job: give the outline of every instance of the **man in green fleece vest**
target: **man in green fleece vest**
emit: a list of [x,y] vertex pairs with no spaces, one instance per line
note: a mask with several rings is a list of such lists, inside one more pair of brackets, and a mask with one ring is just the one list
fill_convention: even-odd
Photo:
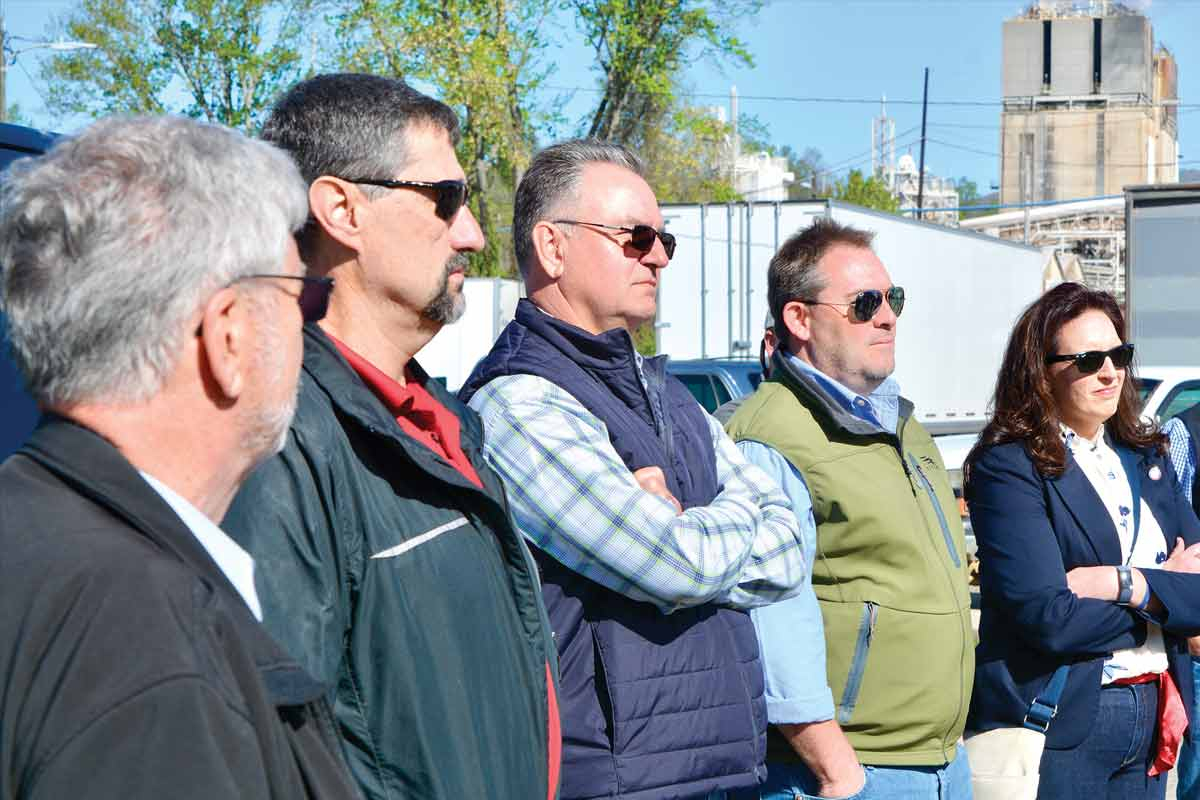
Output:
[[[746,455],[780,483],[815,542],[811,592],[752,613],[762,647],[771,731],[766,786],[739,798],[852,797],[856,800],[969,800],[970,774],[960,740],[968,707],[975,663],[962,524],[939,452],[891,375],[895,365],[895,339],[905,298],[871,248],[873,234],[821,218],[786,241],[769,265],[767,293],[780,346],[772,357],[771,375],[729,420],[728,431]],[[824,630],[824,658],[814,654],[810,632]]]

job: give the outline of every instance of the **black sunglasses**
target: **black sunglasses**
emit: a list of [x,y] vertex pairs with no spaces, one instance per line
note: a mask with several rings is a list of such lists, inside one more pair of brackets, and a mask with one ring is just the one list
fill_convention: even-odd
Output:
[[599,223],[563,219],[553,220],[554,224],[568,224],[594,227],[630,233],[631,237],[629,243],[634,249],[643,254],[650,252],[654,245],[656,238],[661,240],[668,259],[672,259],[676,248],[676,237],[672,234],[658,230],[651,226],[642,224],[631,226],[618,226]]
[[1126,343],[1105,351],[1089,351],[1072,354],[1058,354],[1046,356],[1045,361],[1047,365],[1059,362],[1072,361],[1080,373],[1087,374],[1093,373],[1101,369],[1106,359],[1111,359],[1115,369],[1123,369],[1129,366],[1134,354],[1134,343]]
[[236,278],[232,283],[253,279],[283,279],[303,281],[303,286],[298,298],[304,324],[320,321],[327,313],[330,296],[334,286],[334,279],[326,277],[314,277],[278,274],[252,274]]
[[470,193],[468,184],[461,180],[443,180],[434,182],[407,180],[375,179],[356,179],[342,178],[348,182],[392,189],[402,188],[425,189],[432,189],[435,195],[435,212],[438,217],[448,222],[452,220],[461,208],[467,203]]
[[850,316],[857,322],[869,322],[881,308],[885,297],[892,311],[897,317],[901,315],[905,302],[905,290],[901,287],[893,286],[884,292],[877,290],[866,290],[858,293],[853,301],[849,303],[835,303],[812,300],[800,300],[799,302],[809,305],[823,305],[835,307],[848,307]]

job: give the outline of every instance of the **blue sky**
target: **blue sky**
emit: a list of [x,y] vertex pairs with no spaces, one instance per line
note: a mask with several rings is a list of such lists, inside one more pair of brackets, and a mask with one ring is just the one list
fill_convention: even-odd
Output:
[[[924,67],[930,67],[930,100],[997,102],[1000,94],[1001,24],[1024,6],[1017,0],[773,0],[755,17],[743,20],[738,31],[756,57],[754,68],[723,69],[703,61],[690,62],[684,81],[699,105],[727,105],[730,85],[737,84],[743,113],[753,114],[767,126],[772,141],[799,149],[818,147],[828,165],[869,166],[870,124],[879,104],[797,102],[774,98],[803,97],[920,100]],[[930,114],[926,162],[933,174],[974,179],[983,192],[999,175],[999,107],[933,105]],[[1134,4],[1150,15],[1156,40],[1169,46],[1178,61],[1181,103],[1198,106],[1180,112],[1180,152],[1187,166],[1200,168],[1200,88],[1200,24],[1200,0],[1144,0]],[[548,83],[558,91],[576,90],[564,109],[573,123],[594,103],[595,78],[589,70],[591,56],[570,24],[560,31],[549,31],[548,39],[562,42],[546,53],[555,70]],[[79,122],[56,120],[47,114],[29,75],[36,76],[38,59],[47,51],[29,51],[8,71],[7,96],[40,126],[69,130]],[[55,34],[51,19],[74,5],[70,0],[2,0],[7,32],[31,38]],[[920,105],[888,104],[898,133],[920,125]],[[916,157],[915,133],[897,142],[915,141],[911,150]],[[561,136],[577,132],[571,127],[563,127]]]

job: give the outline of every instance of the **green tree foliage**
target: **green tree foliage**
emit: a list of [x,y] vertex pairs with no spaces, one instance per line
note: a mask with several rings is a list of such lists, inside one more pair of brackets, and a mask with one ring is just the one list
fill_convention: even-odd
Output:
[[85,114],[178,112],[250,131],[256,129],[269,105],[281,90],[301,76],[302,62],[300,51],[313,0],[79,0],[60,22],[66,38],[96,44],[96,49],[60,54],[43,62],[41,76],[48,86],[47,105],[52,112],[65,115]]
[[731,126],[722,122],[706,110],[679,105],[663,120],[664,124],[645,132],[639,151],[645,162],[647,179],[660,202],[728,202],[741,199],[732,184],[728,167]]
[[639,146],[644,135],[676,110],[677,79],[689,61],[704,58],[752,66],[753,60],[749,51],[733,32],[737,19],[760,9],[760,0],[571,0],[581,30],[596,56],[596,66],[601,78],[601,96],[587,126],[587,135]]
[[868,208],[895,213],[899,208],[899,201],[888,190],[883,181],[876,177],[865,178],[861,170],[855,169],[850,171],[846,179],[835,183],[833,194],[834,199]]
[[549,69],[539,62],[546,45],[541,29],[553,8],[553,0],[344,0],[337,24],[341,48],[338,59],[345,68],[398,77],[432,86],[436,95],[458,112],[462,134],[458,154],[472,188],[471,205],[488,241],[486,252],[472,260],[472,274],[515,275],[509,226],[514,189],[532,154],[537,129],[551,118],[551,111],[539,109],[533,95]]
[[[975,204],[981,201],[981,197],[976,182],[969,179],[964,176],[958,179],[955,184],[959,197],[959,206],[965,206]],[[989,212],[985,211],[981,212],[975,212],[959,211],[959,218],[962,219],[971,216],[978,216]]]

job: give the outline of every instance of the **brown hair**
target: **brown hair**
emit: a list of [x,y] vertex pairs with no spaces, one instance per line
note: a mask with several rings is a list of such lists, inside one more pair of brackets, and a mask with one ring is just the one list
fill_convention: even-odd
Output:
[[776,325],[782,327],[783,307],[792,300],[815,300],[818,293],[827,286],[828,278],[815,270],[820,261],[833,246],[840,244],[870,250],[875,233],[839,223],[829,218],[816,218],[811,225],[788,238],[771,259],[768,269],[768,301],[770,312]]
[[[1064,325],[1088,311],[1098,310],[1109,318],[1122,342],[1127,340],[1125,320],[1114,298],[1109,293],[1091,290],[1077,283],[1064,283],[1045,293],[1024,311],[1012,332],[998,376],[992,403],[993,415],[966,460],[965,475],[969,493],[970,467],[987,447],[1022,440],[1037,470],[1044,476],[1058,477],[1066,467],[1066,450],[1059,427],[1060,419],[1052,392],[1046,356],[1053,354],[1058,335]],[[1144,423],[1139,416],[1139,403],[1132,364],[1127,371],[1115,414],[1104,423],[1111,441],[1137,449],[1154,447],[1165,453],[1165,438],[1154,423]]]

